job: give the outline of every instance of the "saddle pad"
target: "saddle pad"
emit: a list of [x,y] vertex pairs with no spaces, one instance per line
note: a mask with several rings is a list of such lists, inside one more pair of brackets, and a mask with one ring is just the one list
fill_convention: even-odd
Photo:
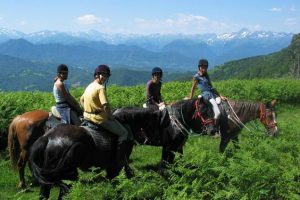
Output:
[[102,151],[110,150],[114,149],[116,142],[116,138],[112,133],[108,133],[107,131],[103,129],[95,130],[93,129],[88,126],[80,126],[83,128],[89,133],[93,140],[97,148],[98,149]]
[[61,121],[58,119],[53,115],[51,114],[53,113],[49,113],[49,117],[47,121],[46,120],[46,124],[47,130],[48,130],[57,126],[57,125],[61,124]]

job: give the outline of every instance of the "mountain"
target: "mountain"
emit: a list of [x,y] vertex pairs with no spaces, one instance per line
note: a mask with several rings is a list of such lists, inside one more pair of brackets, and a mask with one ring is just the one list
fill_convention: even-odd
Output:
[[291,44],[286,48],[282,49],[282,50],[268,55],[251,57],[234,61],[227,62],[223,65],[218,66],[210,72],[210,75],[213,80],[222,80],[234,78],[242,79],[265,78],[292,77],[300,78],[300,34],[298,34],[293,36]]
[[[26,60],[10,56],[0,54],[0,91],[32,91],[36,90],[43,91],[51,91],[53,86],[53,81],[56,74],[56,68],[59,63],[47,63],[26,61]],[[112,76],[110,77],[109,84],[115,84],[125,86],[130,86],[140,84],[145,84],[151,77],[151,69],[146,70],[136,69],[132,69],[128,66],[120,65],[119,68],[112,69]],[[93,79],[93,69],[85,68],[78,68],[69,66],[69,78],[67,82],[74,87],[86,87]],[[191,77],[192,72],[180,73],[174,73],[164,72],[164,81],[179,80],[185,80],[185,77]]]
[[[211,67],[222,64],[229,61],[254,56],[267,54],[278,51],[283,48],[287,47],[291,40],[293,34],[289,33],[280,33],[264,31],[250,31],[247,29],[243,29],[237,32],[218,34],[197,34],[191,35],[175,34],[171,35],[155,34],[146,35],[130,34],[105,34],[94,30],[86,32],[75,32],[43,31],[27,34],[12,30],[0,29],[0,43],[9,42],[9,39],[23,39],[40,48],[39,58],[34,54],[30,58],[20,54],[8,53],[1,51],[1,53],[22,58],[27,60],[36,59],[46,60],[42,54],[44,53],[50,56],[49,59],[58,62],[62,60],[66,60],[72,64],[89,65],[93,65],[97,62],[104,62],[113,65],[117,65],[121,64],[138,67],[160,65],[165,67],[169,70],[182,71],[194,69],[200,57],[204,57],[208,59]],[[85,49],[87,46],[98,51],[96,57],[93,53],[89,54],[90,49]],[[52,48],[59,51],[59,56],[47,52]],[[70,46],[74,48],[82,48],[82,51],[77,51],[67,50]],[[43,47],[46,47],[51,44],[55,45],[45,52]],[[79,55],[73,53],[80,53]]]
[[29,42],[24,39],[17,39],[15,40],[10,40],[4,43],[0,44],[0,54],[7,55],[27,60],[43,62],[66,63],[75,67],[84,67],[93,68],[101,63],[105,63],[115,68],[120,65],[133,66],[140,69],[151,68],[156,65],[165,67],[163,69],[176,71],[177,70],[188,69],[196,63],[196,60],[185,56],[175,52],[160,52],[160,53],[148,51],[142,48],[136,46],[120,45],[112,45],[101,42],[78,42],[71,45],[58,44],[54,43],[46,44],[34,44]]

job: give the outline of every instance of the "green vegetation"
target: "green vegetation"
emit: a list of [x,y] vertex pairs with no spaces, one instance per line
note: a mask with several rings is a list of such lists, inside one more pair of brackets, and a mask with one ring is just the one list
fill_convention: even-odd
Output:
[[[270,138],[259,131],[248,132],[244,129],[240,136],[240,143],[241,149],[236,150],[231,143],[224,154],[218,153],[219,139],[213,139],[207,136],[195,137],[190,137],[185,146],[183,157],[176,156],[176,164],[169,166],[161,176],[157,171],[157,166],[161,153],[161,148],[145,146],[136,146],[131,157],[136,176],[130,180],[126,179],[123,172],[116,178],[110,182],[101,178],[105,173],[88,172],[80,172],[79,181],[73,183],[72,189],[66,199],[140,199],[251,199],[300,199],[300,147],[299,142],[300,107],[299,103],[300,93],[300,81],[285,79],[268,79],[261,80],[257,79],[250,81],[232,80],[217,82],[214,85],[222,95],[238,100],[265,101],[277,99],[279,103],[277,110],[280,135],[275,138]],[[5,134],[10,120],[18,114],[35,109],[42,109],[47,110],[54,102],[52,94],[39,92],[18,92],[14,93],[0,93],[0,122],[1,134]],[[17,174],[11,170],[7,152],[3,151],[0,155],[0,199],[38,199],[38,187],[33,187],[21,191],[16,188],[18,178]],[[145,85],[129,87],[120,87],[113,85],[108,88],[108,95],[113,107],[134,106],[141,106],[145,99]],[[166,102],[172,102],[177,101],[188,95],[192,82],[172,82],[163,85],[162,92]],[[78,99],[82,93],[82,88],[73,90],[72,94]],[[57,199],[57,188],[52,195],[50,199]]]

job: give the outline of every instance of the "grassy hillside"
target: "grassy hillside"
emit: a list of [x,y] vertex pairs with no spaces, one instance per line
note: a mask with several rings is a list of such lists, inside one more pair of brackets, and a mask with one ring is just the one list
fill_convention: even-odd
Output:
[[[240,79],[266,78],[291,77],[295,76],[295,71],[293,71],[294,65],[297,64],[300,70],[299,64],[300,48],[300,34],[298,34],[293,37],[291,44],[286,48],[278,52],[269,55],[263,56],[250,57],[245,59],[227,62],[223,65],[217,67],[210,72],[212,80],[225,80],[233,78]],[[300,77],[299,70],[296,78]]]

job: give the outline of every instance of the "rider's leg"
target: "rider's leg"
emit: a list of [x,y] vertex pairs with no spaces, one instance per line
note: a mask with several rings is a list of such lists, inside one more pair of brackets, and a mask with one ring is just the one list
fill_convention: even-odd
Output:
[[101,123],[100,126],[101,126],[112,133],[118,136],[119,136],[118,141],[117,153],[116,158],[117,163],[119,166],[123,166],[126,163],[127,159],[126,159],[128,143],[127,140],[128,136],[128,132],[123,125],[118,122],[118,121],[114,119],[112,120],[107,120]]
[[220,110],[217,103],[216,102],[214,98],[212,98],[208,101],[211,103],[214,113],[214,117],[216,129],[216,134],[218,134],[219,130],[219,126],[218,121],[220,114]]
[[75,113],[75,111],[71,109],[70,113],[71,123],[71,124],[76,125],[78,125],[78,127],[81,123],[81,121],[77,113],[76,111]]

